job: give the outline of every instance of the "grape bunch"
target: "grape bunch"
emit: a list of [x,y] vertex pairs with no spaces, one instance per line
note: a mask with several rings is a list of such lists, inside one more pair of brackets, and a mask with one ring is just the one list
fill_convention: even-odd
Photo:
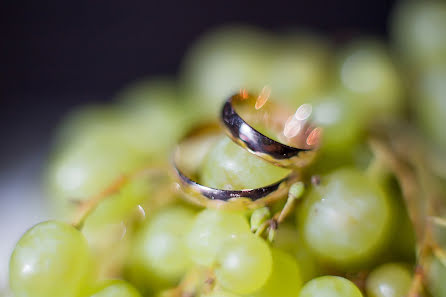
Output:
[[[186,55],[178,83],[166,78],[143,80],[122,91],[114,104],[82,107],[68,116],[59,131],[46,174],[46,184],[55,218],[32,227],[19,240],[11,256],[9,268],[11,296],[24,297],[331,297],[446,297],[446,140],[443,128],[446,124],[446,3],[439,1],[403,1],[397,5],[391,21],[392,47],[376,39],[363,37],[336,47],[327,39],[310,33],[290,32],[279,36],[248,27],[225,27],[202,38]],[[196,126],[212,128],[219,119],[224,100],[233,94],[258,97],[255,106],[247,110],[246,121],[266,136],[280,142],[296,129],[311,127],[320,134],[314,162],[296,167],[279,166],[255,154],[221,132],[183,148],[184,164],[195,169],[190,178],[203,186],[224,191],[263,189],[293,175],[293,180],[278,199],[256,204],[248,199],[236,198],[217,204],[205,200],[192,204],[173,171],[169,156],[179,142]],[[304,123],[274,134],[277,118],[263,117],[261,123],[251,123],[268,98],[287,110],[298,111],[288,123]]]

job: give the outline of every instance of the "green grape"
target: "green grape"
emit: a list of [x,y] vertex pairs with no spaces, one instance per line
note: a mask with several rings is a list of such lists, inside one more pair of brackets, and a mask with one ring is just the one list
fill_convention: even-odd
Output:
[[367,297],[405,297],[408,295],[412,280],[412,274],[408,266],[403,264],[393,263],[388,263],[390,264],[385,264],[373,270],[367,278],[366,285]]
[[119,93],[117,97],[118,101],[118,107],[121,113],[121,121],[120,129],[114,133],[119,134],[119,138],[130,147],[133,151],[146,155],[152,160],[157,160],[158,157],[165,157],[167,153],[171,150],[178,140],[187,130],[193,124],[194,112],[184,109],[184,104],[179,99],[180,97],[174,82],[168,79],[159,79],[142,80],[129,86]]
[[94,259],[97,277],[101,277],[105,273],[115,267],[121,267],[126,258],[126,254],[131,243],[131,233],[127,233],[127,226],[141,210],[137,207],[146,200],[147,201],[153,187],[145,175],[136,175],[121,187],[120,191],[108,197],[99,204],[89,215],[85,220],[82,227],[82,232],[89,244],[91,250],[94,255]]
[[12,290],[16,297],[46,297],[50,296],[71,297],[77,297],[86,281],[88,271],[89,259],[89,255],[87,243],[80,232],[68,224],[54,221],[48,221],[39,224],[27,231],[18,242],[11,257],[9,269],[10,269],[10,285]]
[[110,281],[103,285],[92,294],[91,293],[90,297],[141,297],[140,293],[130,284],[124,281],[118,280],[113,280],[115,281]]
[[264,285],[257,291],[248,295],[251,297],[297,297],[302,286],[302,282],[298,266],[294,258],[288,254],[278,249],[271,249],[273,262],[270,276]]
[[433,297],[442,297],[446,296],[446,266],[437,259],[433,258],[427,264],[428,269],[427,273],[428,283],[429,290],[432,296]]
[[314,256],[309,249],[303,239],[301,232],[298,232],[294,226],[290,224],[281,224],[276,232],[273,244],[273,246],[277,248],[286,252],[294,257],[297,263],[302,281],[306,282],[319,275],[320,275],[320,269]]
[[340,92],[332,92],[320,97],[312,99],[313,111],[312,118],[315,125],[323,128],[322,141],[322,153],[335,154],[339,159],[339,155],[349,151],[361,141],[361,137],[365,127],[362,107],[356,103],[350,101],[346,93]]
[[275,99],[289,103],[292,107],[296,108],[310,98],[316,95],[325,89],[329,80],[330,66],[330,53],[328,44],[323,40],[315,36],[308,34],[296,34],[287,36],[277,42],[273,56],[266,75],[268,84],[270,86]]
[[187,208],[177,206],[164,209],[157,213],[137,235],[130,254],[129,278],[142,289],[148,290],[148,286],[153,289],[164,288],[173,284],[180,279],[183,275],[191,266],[191,261],[188,255],[184,237],[189,229],[194,216],[194,212]]
[[388,239],[391,219],[391,204],[383,189],[358,170],[344,168],[321,178],[321,184],[313,188],[297,213],[298,227],[302,229],[304,238],[310,249],[322,261],[337,265],[337,268],[347,267],[352,268],[369,262],[379,253]]
[[446,3],[443,1],[400,1],[400,4],[396,7],[393,18],[392,26],[393,36],[397,44],[398,48],[405,56],[411,64],[420,69],[424,69],[441,64],[445,65],[446,61],[446,36],[445,32],[446,24]]
[[122,187],[119,192],[103,200],[91,213],[86,220],[85,225],[90,225],[88,224],[99,226],[114,223],[119,223],[126,219],[134,212],[138,205],[142,204],[149,196],[154,185],[151,185],[147,177],[142,175],[143,176],[135,176],[125,184]]
[[278,167],[258,158],[237,145],[226,137],[221,139],[209,153],[202,166],[201,175],[200,179],[203,184],[210,187],[224,189],[230,189],[237,190],[263,187],[274,183],[285,177],[289,174],[289,170]]
[[143,81],[127,88],[118,97],[120,102],[112,107],[107,106],[87,107],[79,110],[69,117],[67,121],[61,126],[59,140],[56,144],[54,158],[48,171],[48,181],[50,194],[58,204],[62,216],[67,216],[73,208],[73,203],[67,200],[82,200],[100,192],[114,180],[121,175],[138,169],[154,161],[163,160],[179,138],[193,122],[194,113],[185,111],[178,100],[174,84],[167,80],[159,80]]
[[390,243],[390,248],[387,252],[391,253],[391,258],[394,261],[400,261],[411,262],[415,260],[416,250],[415,252],[416,245],[416,241],[414,228],[408,214],[407,208],[401,193],[398,187],[397,181],[393,180],[393,184],[384,185],[388,191],[390,188],[389,197],[393,198],[395,204],[393,208],[394,210],[392,227],[393,225],[392,234],[392,239]]
[[270,249],[266,242],[261,238],[252,234],[243,234],[227,240],[221,247],[217,255],[215,273],[218,283],[224,288],[232,292],[239,294],[249,294],[261,288],[266,282],[271,274],[272,266],[272,257]]
[[121,175],[134,169],[140,164],[141,160],[138,156],[133,154],[125,144],[120,143],[110,135],[108,140],[102,132],[98,132],[97,136],[89,136],[73,144],[56,155],[50,166],[48,176],[50,191],[56,205],[60,208],[61,216],[65,216],[73,213],[74,205],[71,200],[84,200],[102,191]]
[[[446,250],[446,227],[443,225],[437,224],[433,224],[432,227],[432,237],[438,245],[440,247]],[[439,217],[444,220],[446,219],[446,213]]]
[[55,143],[54,149],[56,154],[62,152],[71,147],[88,140],[91,141],[106,141],[113,137],[112,132],[117,126],[120,116],[120,112],[113,105],[99,104],[91,104],[78,107],[65,116],[60,126],[56,132]]
[[182,69],[182,82],[186,90],[194,100],[192,104],[200,106],[199,110],[206,115],[216,116],[223,102],[227,97],[243,88],[247,88],[251,90],[259,90],[269,82],[265,77],[265,73],[269,59],[271,42],[269,42],[268,37],[265,33],[257,29],[246,27],[227,27],[209,33],[197,42],[187,54]]
[[250,217],[250,224],[251,230],[252,232],[256,232],[259,228],[271,218],[271,212],[269,207],[261,207],[263,208],[258,208],[253,211]]
[[358,288],[350,281],[344,278],[335,276],[323,276],[314,279],[304,285],[298,297],[361,297],[363,296]]
[[214,291],[207,295],[201,295],[201,297],[236,297],[240,296],[229,292],[218,289],[219,290],[214,290]]
[[250,228],[246,218],[242,215],[238,213],[229,211],[206,209],[197,215],[188,234],[186,239],[188,249],[190,256],[194,262],[203,265],[210,266],[214,262],[218,250],[224,241],[232,237],[242,234],[246,234],[250,233]]
[[384,45],[375,41],[367,40],[362,40],[352,44],[342,53],[342,57],[339,63],[339,68],[338,73],[341,87],[350,93],[356,104],[360,104],[368,112],[362,115],[367,117],[373,120],[385,116],[394,116],[401,110],[403,103],[403,86],[398,71]]
[[426,133],[433,141],[442,148],[446,148],[446,133],[444,133],[444,129],[446,122],[446,68],[436,68],[438,69],[433,69],[425,74],[418,83],[418,88],[416,101],[414,103],[419,122]]

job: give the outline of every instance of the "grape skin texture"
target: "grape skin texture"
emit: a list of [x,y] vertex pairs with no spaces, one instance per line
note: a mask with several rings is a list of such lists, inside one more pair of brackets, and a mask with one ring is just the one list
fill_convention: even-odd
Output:
[[384,45],[374,40],[360,40],[349,45],[343,54],[338,71],[341,85],[344,89],[352,95],[351,99],[360,101],[366,112],[362,115],[374,119],[373,117],[381,117],[385,115],[394,117],[400,111],[403,104],[403,88],[398,71]]
[[224,288],[232,292],[240,294],[249,294],[261,288],[266,282],[270,275],[272,268],[272,257],[270,249],[267,243],[259,237],[252,234],[247,234],[235,237],[228,240],[223,244],[217,255],[215,274],[218,282]]
[[239,295],[236,295],[232,293],[226,291],[220,290],[214,290],[211,294],[207,295],[201,295],[201,297],[239,297]]
[[399,50],[416,69],[423,70],[446,62],[446,38],[444,30],[446,27],[446,5],[444,1],[401,1],[396,8],[392,26],[393,35]]
[[162,288],[171,285],[180,279],[191,265],[191,261],[188,255],[185,243],[185,235],[190,227],[194,216],[194,212],[187,208],[178,206],[165,209],[155,215],[153,219],[149,221],[137,235],[131,255],[130,274],[130,278],[136,283],[144,287],[148,286],[153,289],[158,287]]
[[341,169],[321,178],[322,183],[311,190],[303,205],[297,214],[298,226],[304,233],[304,239],[310,249],[322,260],[338,266],[338,268],[356,266],[369,261],[371,257],[375,255],[386,241],[390,225],[391,209],[390,202],[382,189],[372,182],[358,170],[350,169]]
[[39,224],[33,227],[24,234],[17,244],[11,257],[10,264],[10,286],[16,297],[46,297],[50,296],[67,297],[75,297],[79,296],[80,291],[85,282],[89,263],[89,254],[87,242],[79,231],[70,225],[60,222],[52,221],[48,221]]
[[229,189],[238,190],[263,187],[274,183],[287,176],[290,171],[273,165],[265,161],[258,158],[232,142],[233,141],[226,137],[220,140],[210,152],[204,162],[201,174],[201,183],[212,188],[223,189]]
[[435,259],[431,259],[428,264],[429,269],[428,274],[428,280],[429,290],[433,297],[442,297],[446,296],[446,268],[439,260]]
[[123,186],[118,193],[112,195],[97,205],[97,207],[90,213],[82,227],[82,232],[87,239],[90,246],[93,250],[97,250],[99,253],[111,248],[109,246],[121,241],[126,229],[124,222],[134,214],[137,206],[141,204],[150,196],[152,186],[148,179],[137,176]]
[[316,260],[314,256],[310,251],[303,239],[301,232],[298,232],[294,226],[290,224],[282,224],[276,232],[275,237],[273,243],[273,247],[279,249],[288,253],[294,257],[297,263],[299,269],[300,277],[303,282],[306,282],[319,275],[319,268],[317,264]]
[[194,262],[203,265],[210,265],[214,262],[216,254],[223,242],[228,239],[237,235],[250,233],[250,228],[246,218],[241,214],[234,212],[218,210],[206,209],[197,215],[187,236],[187,245],[189,253]]
[[312,97],[327,87],[330,78],[328,69],[332,68],[330,45],[324,40],[318,36],[302,33],[287,34],[275,42],[274,54],[265,76],[266,80],[273,91],[274,97],[276,100],[286,101],[291,107],[296,108],[302,104],[307,103],[308,98]]
[[92,295],[89,297],[142,297],[139,293],[133,286],[128,283],[124,281],[119,280],[115,280],[110,282],[103,286],[96,292]]
[[432,69],[426,72],[424,76],[419,81],[417,86],[418,88],[417,100],[414,102],[419,122],[424,131],[440,148],[445,149],[446,147],[446,133],[444,133],[445,120],[446,116],[446,68],[441,69],[439,66],[439,69]]
[[372,271],[368,277],[366,283],[366,291],[368,297],[405,297],[408,293],[411,285],[412,279],[412,274],[407,266],[402,264],[394,263],[389,263],[381,266]]
[[259,90],[270,81],[265,77],[270,54],[269,45],[274,43],[269,41],[269,36],[258,29],[247,27],[227,27],[215,31],[203,37],[187,54],[185,58],[181,75],[184,87],[195,101],[193,105],[202,107],[194,111],[203,114],[201,110],[206,112],[203,116],[216,116],[225,98],[230,94],[238,91],[244,87]]
[[351,149],[355,145],[360,142],[364,124],[364,120],[362,116],[362,106],[356,102],[350,102],[348,96],[339,92],[328,93],[322,96],[312,99],[313,105],[313,121],[315,125],[323,128],[322,146],[321,149],[325,152],[340,155]]
[[170,80],[157,78],[137,82],[127,87],[117,96],[118,102],[112,105],[86,106],[75,111],[66,118],[59,130],[54,153],[47,172],[47,178],[48,190],[55,203],[57,212],[65,219],[67,214],[71,214],[75,210],[70,199],[83,200],[101,191],[121,175],[139,169],[144,164],[166,161],[167,154],[187,129],[197,121],[195,114],[184,107],[177,98],[176,84]]
[[272,270],[270,276],[264,285],[257,291],[249,295],[249,297],[297,297],[302,286],[302,282],[298,266],[294,258],[281,250],[274,248],[271,250],[273,263]]
[[335,276],[324,276],[316,278],[305,284],[300,293],[298,297],[363,297],[359,289],[350,281],[344,278]]

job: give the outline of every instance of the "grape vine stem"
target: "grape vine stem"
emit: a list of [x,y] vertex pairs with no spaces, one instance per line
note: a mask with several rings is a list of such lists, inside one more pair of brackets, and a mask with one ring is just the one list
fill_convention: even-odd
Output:
[[94,195],[85,201],[86,202],[81,203],[74,219],[72,225],[78,229],[82,229],[84,223],[86,219],[102,201],[109,197],[113,194],[117,192],[125,185],[135,177],[141,175],[155,176],[155,175],[166,171],[165,166],[159,165],[147,167],[126,175],[122,175],[113,181],[110,185],[100,192]]
[[398,131],[388,134],[388,140],[379,139],[375,138],[370,140],[369,144],[376,158],[382,159],[382,163],[387,166],[397,178],[400,184],[410,217],[414,227],[418,245],[417,265],[415,270],[413,280],[409,292],[408,297],[420,297],[425,287],[426,275],[431,256],[435,256],[443,265],[446,265],[446,252],[438,246],[433,235],[432,227],[434,223],[442,226],[446,222],[436,215],[443,212],[446,207],[440,202],[444,194],[440,189],[437,179],[426,165],[427,163],[425,157],[428,151],[417,136],[406,132]]
[[123,176],[118,177],[114,182],[105,189],[99,193],[93,196],[84,203],[81,204],[72,225],[79,229],[81,229],[86,219],[89,215],[96,207],[99,203],[112,194],[118,191],[122,186],[128,182],[129,177],[125,175],[121,175]]

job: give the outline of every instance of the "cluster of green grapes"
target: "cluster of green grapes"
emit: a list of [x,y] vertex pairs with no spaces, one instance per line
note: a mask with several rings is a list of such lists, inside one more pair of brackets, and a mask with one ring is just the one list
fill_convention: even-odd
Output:
[[[248,27],[232,27],[213,32],[200,40],[186,56],[179,83],[166,79],[152,79],[139,82],[122,91],[114,104],[83,107],[69,115],[59,132],[47,174],[47,187],[56,216],[63,221],[47,221],[34,226],[24,234],[15,247],[10,262],[10,288],[15,297],[133,297],[142,296],[175,297],[409,297],[421,296],[446,297],[446,213],[436,214],[435,245],[427,249],[415,215],[417,208],[406,202],[418,188],[406,180],[413,175],[424,184],[431,185],[424,175],[428,170],[440,185],[444,205],[446,184],[446,135],[442,129],[446,124],[446,3],[439,1],[405,1],[398,4],[392,19],[393,49],[376,39],[360,38],[337,49],[326,39],[307,33],[288,32],[279,36]],[[254,210],[239,209],[233,210],[214,209],[188,204],[182,200],[169,175],[168,155],[179,140],[194,125],[216,119],[224,100],[241,89],[259,90],[269,85],[272,97],[292,110],[304,103],[312,105],[311,122],[324,130],[316,161],[299,172],[298,194],[293,188],[293,204],[286,198]],[[223,135],[207,152],[197,146],[196,153],[204,156],[195,177],[200,184],[217,189],[246,189],[259,188],[275,183],[289,174],[291,169],[277,167],[255,156]],[[419,167],[418,159],[399,170],[394,163],[401,158],[385,159],[369,145],[370,138],[384,135],[395,127],[402,127],[406,130],[420,130],[426,146],[426,161],[416,173],[408,170]]]

